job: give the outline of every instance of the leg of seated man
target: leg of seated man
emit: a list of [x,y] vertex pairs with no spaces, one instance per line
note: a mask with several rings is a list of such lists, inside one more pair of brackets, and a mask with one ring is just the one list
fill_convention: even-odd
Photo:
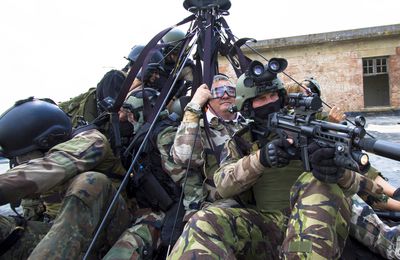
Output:
[[160,230],[164,217],[164,213],[160,212],[152,212],[151,209],[143,209],[136,212],[135,213],[138,217],[133,225],[124,232],[110,250],[108,251],[103,260],[121,260],[125,259],[129,260],[136,259],[152,259],[154,252],[156,249],[160,235]]
[[[198,212],[192,216],[174,247],[168,259],[235,259],[240,257],[250,259],[277,259],[279,255],[279,246],[283,238],[283,215],[278,212],[275,214],[263,214],[254,210],[246,208],[227,208],[209,207]],[[282,223],[281,228],[274,223]]]
[[293,186],[291,192],[291,214],[286,232],[286,237],[283,243],[283,253],[286,259],[335,259],[339,258],[344,248],[348,233],[350,218],[350,203],[345,198],[341,188],[335,184],[324,183],[316,179],[309,171],[301,175]]
[[28,221],[25,223],[11,217],[0,216],[0,245],[2,254],[0,254],[0,259],[27,259],[28,257],[36,246],[46,234],[50,228],[52,224],[35,221]]
[[[115,194],[115,190],[112,186],[111,182],[105,175],[95,172],[85,172],[75,177],[70,184],[65,197],[59,214],[50,230],[37,246],[30,256],[30,259],[78,259],[81,254],[86,250],[99,224]],[[107,250],[116,241],[118,237],[129,225],[131,221],[131,217],[125,202],[120,195],[113,209],[105,229],[97,241],[96,250],[100,255],[102,250]]]

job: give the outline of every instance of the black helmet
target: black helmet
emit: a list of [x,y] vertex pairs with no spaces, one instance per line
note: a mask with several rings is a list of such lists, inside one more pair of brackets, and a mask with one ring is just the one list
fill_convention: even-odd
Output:
[[132,47],[130,52],[128,56],[129,57],[124,57],[128,60],[132,62],[136,62],[137,59],[141,52],[144,48],[144,46],[142,45],[136,45]]
[[149,80],[153,72],[158,71],[164,71],[164,59],[163,55],[160,50],[154,50],[156,51],[152,51],[152,55],[148,63],[144,74],[141,70],[139,73],[137,77],[143,81],[143,82],[148,83]]
[[[155,51],[150,51],[153,53],[149,61],[148,62],[148,68],[154,68],[158,69],[163,70],[164,60],[162,53],[158,50],[153,50]],[[134,46],[133,46],[127,58],[126,56],[125,58],[132,62],[136,62],[140,54],[143,50],[146,47],[142,45],[136,45]]]
[[163,71],[164,69],[163,70],[164,63],[164,59],[163,55],[160,50],[155,50],[152,55],[147,65],[147,71],[152,70],[159,70]]
[[47,150],[56,145],[71,138],[72,126],[71,121],[67,114],[54,103],[49,100],[42,100],[31,97],[27,99],[18,101],[0,116],[0,149],[3,156],[10,158],[22,155],[35,150]]

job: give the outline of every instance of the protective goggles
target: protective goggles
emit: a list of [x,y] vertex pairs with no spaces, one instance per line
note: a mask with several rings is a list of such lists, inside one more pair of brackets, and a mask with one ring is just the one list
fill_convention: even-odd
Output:
[[212,89],[211,88],[211,92],[212,98],[219,98],[223,97],[225,93],[229,96],[232,97],[236,97],[236,88],[232,86],[228,86],[222,85],[224,86],[219,86]]

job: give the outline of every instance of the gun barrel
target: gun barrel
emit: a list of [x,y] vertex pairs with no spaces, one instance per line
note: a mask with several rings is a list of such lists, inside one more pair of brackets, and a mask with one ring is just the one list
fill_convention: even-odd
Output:
[[369,138],[364,138],[362,139],[361,139],[359,144],[362,149],[368,152],[374,153],[374,154],[388,158],[395,160],[400,161],[400,144],[386,141]]

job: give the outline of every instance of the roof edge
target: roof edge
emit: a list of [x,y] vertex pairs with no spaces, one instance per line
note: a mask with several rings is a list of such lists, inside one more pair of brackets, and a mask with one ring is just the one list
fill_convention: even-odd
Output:
[[[315,34],[311,34],[296,36],[263,40],[253,43],[247,44],[253,48],[261,49],[268,49],[284,47],[295,46],[301,46],[315,44],[319,44],[331,42],[337,42],[353,40],[378,38],[385,37],[391,37],[400,35],[400,24],[389,25],[372,27],[339,31],[330,32]],[[243,51],[248,52],[249,48],[244,46]]]

